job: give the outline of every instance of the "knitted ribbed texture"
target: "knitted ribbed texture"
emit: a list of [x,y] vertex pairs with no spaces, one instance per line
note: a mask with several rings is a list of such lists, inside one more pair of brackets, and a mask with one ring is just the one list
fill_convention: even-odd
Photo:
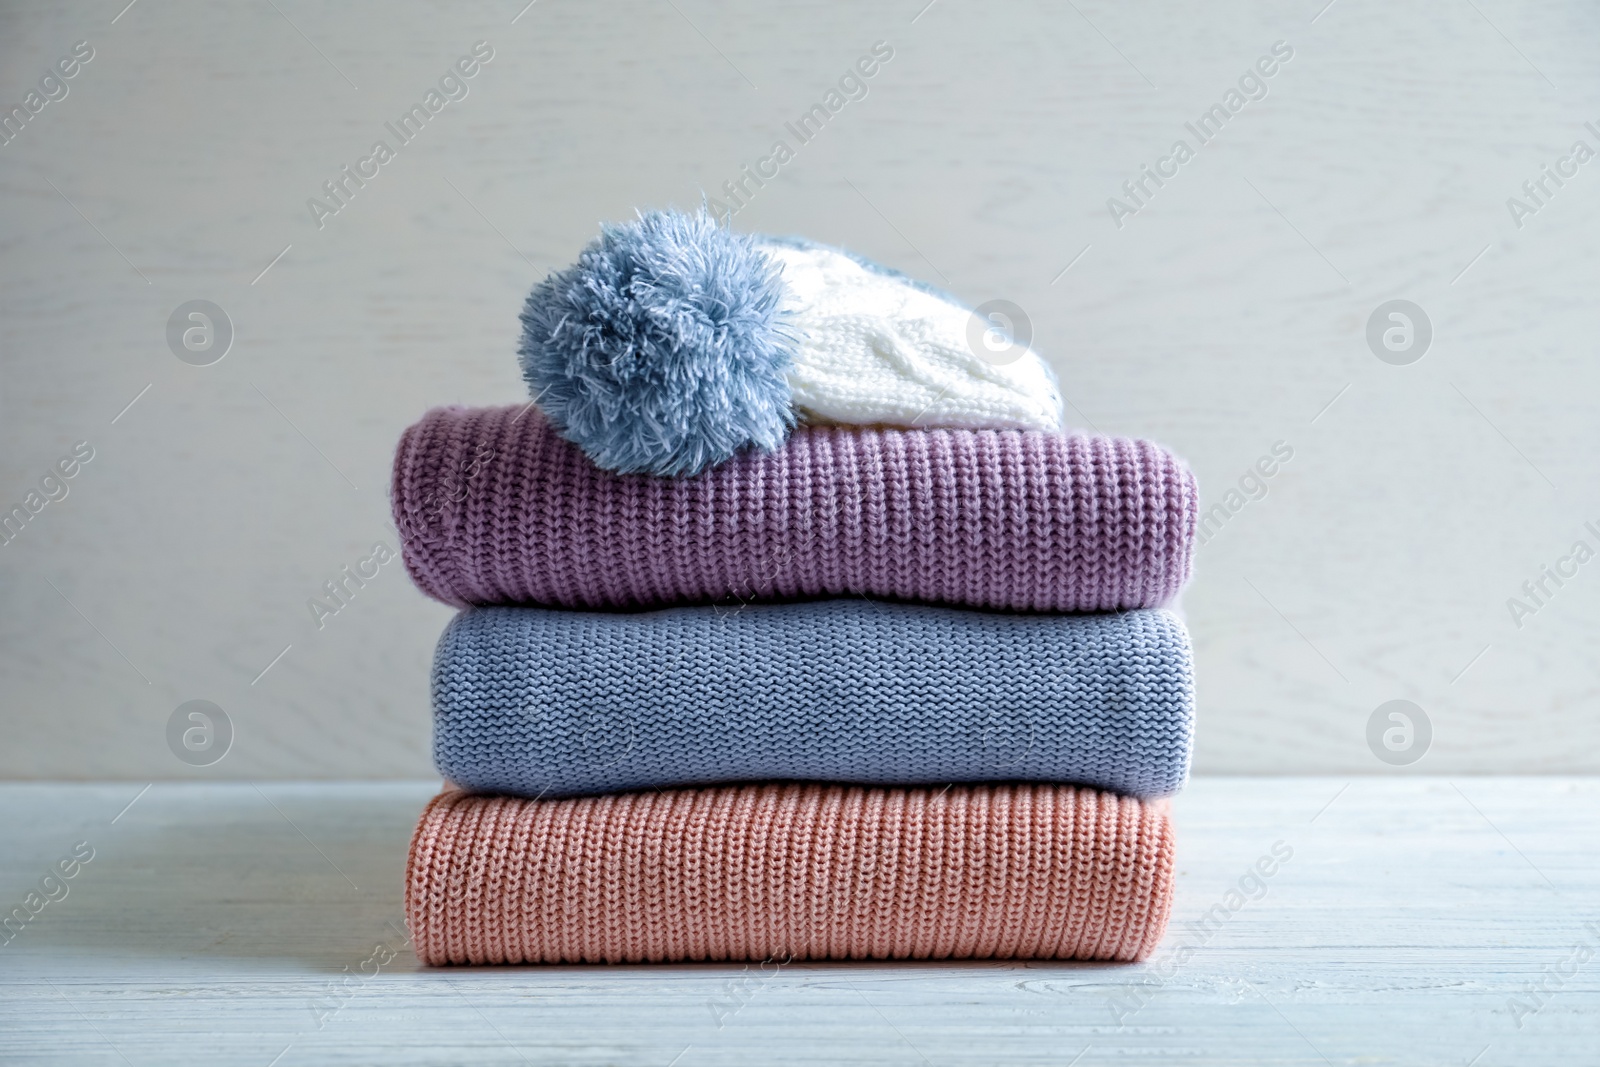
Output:
[[453,605],[527,603],[576,608],[650,607],[684,603],[857,594],[1014,611],[1089,612],[1156,606],[1172,599],[1189,575],[1197,515],[1195,480],[1180,460],[1148,441],[1028,431],[898,430],[803,426],[775,453],[748,452],[689,479],[606,473],[554,432],[535,407],[433,409],[404,433],[394,462],[393,507],[407,569],[425,593]]
[[1157,610],[1086,616],[1005,614],[848,598],[804,603],[682,608],[632,614],[479,607],[459,614],[440,639],[434,667],[435,757],[439,773],[466,788],[535,798],[772,778],[902,785],[1003,780],[1074,782],[1146,798],[1174,793],[1186,777],[1192,729],[1193,696],[1188,635],[1174,615]]
[[761,245],[767,254],[781,263],[790,327],[799,336],[794,362],[788,373],[793,403],[800,412],[838,424],[945,428],[1063,430],[1062,402],[1053,375],[1036,352],[993,329],[970,310],[882,269],[870,269],[840,250],[809,244],[797,246],[780,242]]
[[1064,958],[1132,961],[1151,953],[1170,914],[1174,844],[1166,805],[1070,787],[1030,784],[918,789],[883,789],[802,784],[768,784],[538,801],[444,793],[429,803],[412,838],[405,904],[417,954],[424,964],[908,958]]

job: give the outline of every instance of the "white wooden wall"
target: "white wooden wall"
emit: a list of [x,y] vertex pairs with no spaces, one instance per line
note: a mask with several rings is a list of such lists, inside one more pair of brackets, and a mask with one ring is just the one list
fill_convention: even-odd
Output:
[[[1026,309],[1083,426],[1161,439],[1191,459],[1209,506],[1281,440],[1294,458],[1204,546],[1185,606],[1199,655],[1199,772],[1387,772],[1364,740],[1368,714],[1389,698],[1415,700],[1433,720],[1433,745],[1417,772],[1600,770],[1596,631],[1600,561],[1588,563],[1518,628],[1505,602],[1600,523],[1594,342],[1600,162],[1587,163],[1518,228],[1505,201],[1600,123],[1599,12],[1584,3],[1232,3],[717,2],[362,3],[33,2],[0,10],[0,102],[10,107],[81,39],[95,54],[0,154],[0,505],[16,504],[79,440],[95,455],[0,555],[0,775],[19,777],[386,777],[429,773],[428,662],[447,610],[422,598],[393,563],[319,632],[305,602],[378,540],[396,544],[385,501],[391,448],[400,430],[433,403],[501,403],[523,395],[513,355],[520,298],[536,279],[571,260],[598,223],[648,206],[691,206],[755,160],[877,40],[894,58],[737,216],[736,226],[840,242],[979,301],[1006,297]],[[305,204],[480,40],[494,57],[419,135],[319,230]],[[1254,100],[1119,229],[1106,202],[1280,40],[1294,51]],[[224,707],[238,734],[226,760],[198,771],[172,757],[164,732],[174,707],[197,697]],[[193,298],[220,304],[237,330],[225,359],[195,368],[167,350],[167,316]],[[1366,347],[1368,315],[1394,297],[1422,305],[1435,335],[1421,362],[1392,367]]]

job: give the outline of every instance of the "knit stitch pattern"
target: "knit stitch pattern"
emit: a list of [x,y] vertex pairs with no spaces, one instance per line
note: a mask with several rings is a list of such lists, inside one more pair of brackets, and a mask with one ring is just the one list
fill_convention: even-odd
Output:
[[836,424],[931,428],[1063,430],[1063,404],[1052,372],[1027,343],[1002,334],[998,349],[991,348],[998,337],[987,321],[976,321],[973,311],[881,269],[870,269],[842,251],[816,244],[763,243],[764,252],[783,265],[784,302],[799,342],[788,376],[794,406],[803,414]]
[[1188,635],[1173,614],[1155,610],[1085,616],[1003,614],[850,598],[805,603],[683,608],[631,614],[484,607],[463,612],[446,628],[437,650],[433,678],[435,762],[441,775],[466,788],[535,798],[776,778],[905,785],[1006,780],[1080,783],[1139,797],[1171,795],[1185,780],[1190,754],[1194,705]]
[[921,789],[862,788],[813,784],[756,785],[536,801],[445,792],[431,802],[417,826],[407,863],[406,912],[417,955],[424,964],[551,963],[887,959],[1072,959],[1135,961],[1151,954],[1171,912],[1174,841],[1166,801],[1148,802],[1073,787],[1027,784]]
[[642,608],[676,604],[857,594],[1009,611],[1086,612],[1151,607],[1170,602],[1190,575],[1198,508],[1195,479],[1179,459],[1151,441],[1014,430],[899,430],[850,427],[801,427],[774,453],[745,452],[694,477],[668,479],[603,471],[555,431],[535,407],[435,408],[404,432],[395,458],[392,503],[407,568],[423,592],[449,604],[535,604],[573,608]]

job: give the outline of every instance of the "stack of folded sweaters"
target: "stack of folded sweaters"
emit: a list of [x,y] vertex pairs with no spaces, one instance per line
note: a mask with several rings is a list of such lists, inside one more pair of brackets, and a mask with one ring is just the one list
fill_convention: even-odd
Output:
[[410,850],[406,904],[417,953],[427,964],[875,958],[1144,958],[1160,939],[1170,907],[1174,842],[1166,800],[1186,779],[1194,718],[1190,652],[1182,622],[1165,610],[1189,575],[1196,515],[1196,484],[1181,461],[1150,442],[1065,433],[1053,377],[1036,354],[936,291],[832,248],[728,233],[702,215],[653,214],[603,232],[575,266],[536,286],[524,311],[523,366],[536,402],[499,409],[435,408],[404,433],[396,457],[392,502],[408,570],[424,593],[464,609],[444,631],[433,666],[434,756],[447,787],[424,811]]

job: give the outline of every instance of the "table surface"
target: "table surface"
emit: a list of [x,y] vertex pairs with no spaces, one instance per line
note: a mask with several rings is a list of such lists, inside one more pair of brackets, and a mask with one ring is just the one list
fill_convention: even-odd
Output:
[[[1180,847],[1177,904],[1165,942],[1145,965],[1038,963],[791,964],[776,971],[725,965],[420,969],[404,944],[401,878],[411,823],[436,783],[0,784],[0,903],[17,907],[63,857],[94,854],[0,953],[0,1061],[29,1064],[233,1064],[282,1067],[313,1063],[626,1064],[875,1063],[1200,1064],[1593,1063],[1600,1051],[1600,779],[1386,777],[1382,778],[1198,778],[1175,802]],[[1258,858],[1292,852],[1269,878],[1250,878]]]

